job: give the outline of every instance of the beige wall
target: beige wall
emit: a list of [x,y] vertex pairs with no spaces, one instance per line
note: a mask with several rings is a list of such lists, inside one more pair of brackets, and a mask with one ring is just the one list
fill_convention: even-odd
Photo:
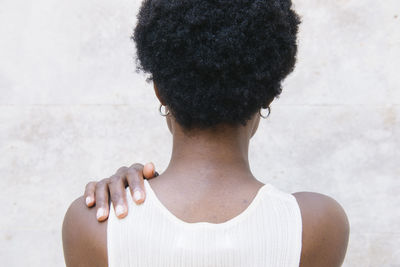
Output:
[[[47,0],[29,1],[1,0],[0,5],[0,200],[2,207],[0,226],[0,266],[63,266],[61,239],[61,223],[68,204],[82,193],[84,186],[88,181],[109,176],[120,166],[136,162],[154,161],[159,170],[165,168],[169,157],[171,140],[164,121],[157,111],[158,105],[153,93],[151,84],[146,84],[143,76],[134,72],[134,45],[129,39],[140,2],[124,0],[51,1]],[[256,176],[264,182],[269,182],[286,191],[315,191],[331,195],[345,207],[351,223],[350,244],[344,266],[400,266],[400,166],[400,79],[398,75],[400,59],[400,0],[375,1],[371,0],[295,0],[296,8],[302,17],[298,62],[296,70],[286,81],[281,98],[273,102],[271,118],[263,121],[251,147],[251,166]]]

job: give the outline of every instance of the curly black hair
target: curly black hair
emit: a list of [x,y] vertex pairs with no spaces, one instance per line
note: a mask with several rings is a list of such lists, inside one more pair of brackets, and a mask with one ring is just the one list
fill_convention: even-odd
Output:
[[293,70],[296,60],[297,45],[296,38],[300,21],[299,17],[292,9],[291,0],[144,0],[137,16],[137,24],[131,39],[136,43],[137,63],[136,72],[143,71],[150,74],[146,81],[154,81],[162,98],[179,124],[187,129],[197,128],[210,128],[222,123],[234,125],[245,124],[261,107],[266,108],[268,103],[281,93],[281,81]]

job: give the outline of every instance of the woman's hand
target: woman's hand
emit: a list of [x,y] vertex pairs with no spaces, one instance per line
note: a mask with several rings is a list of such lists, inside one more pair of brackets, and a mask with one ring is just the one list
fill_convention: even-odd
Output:
[[132,197],[137,204],[143,203],[145,199],[144,177],[148,179],[158,176],[158,174],[155,170],[153,163],[148,163],[144,165],[136,163],[129,167],[120,167],[115,174],[108,178],[103,179],[98,182],[89,182],[86,186],[84,196],[86,204],[89,208],[96,206],[97,208],[96,217],[99,222],[107,220],[109,213],[109,199],[111,196],[111,201],[114,207],[117,218],[124,218],[128,212],[125,190],[126,186],[129,186]]

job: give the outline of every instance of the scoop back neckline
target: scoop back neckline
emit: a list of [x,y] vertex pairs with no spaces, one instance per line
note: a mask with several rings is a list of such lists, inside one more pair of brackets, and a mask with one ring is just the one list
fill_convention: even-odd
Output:
[[263,192],[271,189],[273,187],[269,183],[265,184],[259,188],[255,196],[247,207],[242,212],[230,219],[224,222],[220,223],[214,223],[202,221],[200,222],[188,222],[183,220],[179,218],[168,209],[166,207],[160,200],[152,188],[149,182],[145,179],[144,181],[146,190],[146,193],[150,193],[151,197],[156,205],[165,215],[167,217],[174,222],[182,226],[187,227],[191,227],[195,228],[198,227],[217,228],[230,226],[238,223],[247,217],[251,215],[252,211],[257,207],[262,198]]

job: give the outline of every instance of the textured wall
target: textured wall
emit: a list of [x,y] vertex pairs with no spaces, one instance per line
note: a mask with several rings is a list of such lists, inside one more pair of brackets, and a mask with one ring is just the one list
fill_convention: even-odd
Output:
[[[134,44],[129,40],[140,1],[117,0],[55,1],[45,0],[29,1],[0,0],[0,180],[2,212],[0,223],[0,257],[2,266],[64,266],[60,230],[65,211],[70,202],[83,192],[84,185],[90,180],[103,178],[112,174],[118,167],[135,162],[154,161],[159,170],[165,169],[169,157],[171,140],[165,124],[157,110],[158,106],[150,84],[145,83],[144,76],[134,72]],[[375,1],[371,0],[296,0],[295,5],[302,18],[297,69],[286,81],[281,98],[273,102],[271,118],[263,121],[251,147],[251,163],[254,173],[264,182],[269,182],[286,191],[317,191],[333,196],[345,207],[351,223],[350,243],[344,266],[400,266],[400,181],[400,81],[398,69],[400,54],[400,0]]]

